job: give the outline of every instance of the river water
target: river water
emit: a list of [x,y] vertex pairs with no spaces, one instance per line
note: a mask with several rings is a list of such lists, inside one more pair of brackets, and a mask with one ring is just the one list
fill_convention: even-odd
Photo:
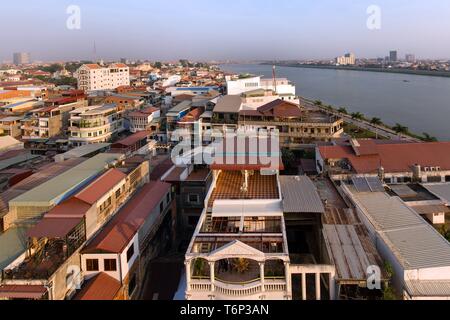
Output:
[[[349,112],[362,112],[367,118],[378,117],[385,123],[391,125],[398,123],[408,127],[410,131],[419,134],[425,132],[441,140],[450,141],[450,78],[356,71],[286,67],[277,67],[277,77],[285,77],[295,83],[298,95],[315,100],[319,100],[337,107],[346,107]],[[238,73],[249,73],[272,78],[272,67],[267,65],[245,64],[238,65],[222,65],[221,68],[226,71]]]

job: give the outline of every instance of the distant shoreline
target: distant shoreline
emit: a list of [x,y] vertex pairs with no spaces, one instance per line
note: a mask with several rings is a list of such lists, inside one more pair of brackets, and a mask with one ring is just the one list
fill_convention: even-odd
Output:
[[[417,70],[397,69],[388,69],[368,68],[358,67],[336,66],[317,65],[301,64],[275,64],[276,66],[283,67],[307,68],[314,69],[344,70],[349,71],[358,71],[369,72],[388,73],[401,74],[414,75],[429,76],[450,78],[450,72],[440,71]],[[273,65],[273,63],[262,63],[259,65]]]

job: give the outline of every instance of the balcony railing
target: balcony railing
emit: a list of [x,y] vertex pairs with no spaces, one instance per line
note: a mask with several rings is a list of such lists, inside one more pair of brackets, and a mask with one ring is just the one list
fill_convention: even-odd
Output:
[[209,280],[196,280],[192,279],[190,284],[189,291],[197,293],[201,293],[212,292],[230,297],[246,297],[262,293],[264,285],[264,292],[283,292],[287,290],[285,278],[265,278],[264,284],[258,279],[250,282],[239,284],[233,284],[227,283],[217,280],[217,278],[213,285]]

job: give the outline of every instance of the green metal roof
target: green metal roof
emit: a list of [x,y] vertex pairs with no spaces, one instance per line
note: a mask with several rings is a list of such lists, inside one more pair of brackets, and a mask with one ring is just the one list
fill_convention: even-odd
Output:
[[27,228],[12,228],[1,234],[0,235],[0,270],[2,270],[10,264],[22,254],[26,251],[27,245],[27,238],[26,234]]
[[29,191],[15,198],[9,202],[10,207],[13,206],[50,206],[55,205],[62,201],[65,197],[91,181],[95,177],[106,169],[108,164],[121,158],[123,155],[119,154],[101,153],[85,161],[73,168],[52,179]]
[[12,166],[35,159],[41,157],[37,155],[33,155],[30,153],[23,153],[11,158],[3,160],[0,161],[0,170],[6,169]]

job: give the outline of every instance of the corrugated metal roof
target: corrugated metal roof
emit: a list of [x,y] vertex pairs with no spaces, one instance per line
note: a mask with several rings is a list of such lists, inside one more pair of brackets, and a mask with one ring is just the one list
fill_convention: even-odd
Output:
[[280,176],[279,178],[283,201],[283,208],[285,213],[324,213],[325,211],[322,201],[313,182],[306,176]]
[[338,280],[352,280],[365,282],[367,278],[367,268],[372,265],[379,265],[377,253],[375,248],[366,241],[365,242],[366,247],[370,245],[370,248],[365,248],[359,238],[354,226],[350,225],[323,225],[323,232],[324,238],[330,257],[331,261],[336,267]]
[[214,109],[214,112],[227,113],[237,113],[239,112],[241,108],[242,102],[241,96],[237,95],[227,95],[220,98],[219,99]]
[[177,114],[190,108],[192,104],[192,102],[188,100],[184,101],[175,106],[168,111],[168,115],[170,113],[175,113]]
[[410,280],[405,282],[405,288],[408,293],[412,296],[419,297],[446,297],[450,296],[450,281],[434,280]]
[[398,228],[403,228],[411,226],[420,226],[425,222],[420,216],[407,206],[403,202],[399,197],[390,197],[387,193],[375,192],[373,193],[356,193],[355,197],[362,205],[366,210],[368,217],[377,230],[380,231],[390,230]]
[[390,248],[392,252],[396,255],[397,259],[405,269],[414,269],[438,267],[446,267],[450,266],[450,243],[445,239],[431,226],[424,220],[414,210],[410,208],[398,197],[391,197],[385,193],[357,193],[353,195],[364,209],[365,215],[374,226],[382,238]]
[[7,213],[9,208],[9,201],[30,190],[34,188],[56,176],[68,170],[86,160],[85,158],[77,158],[68,160],[58,163],[52,163],[44,166],[39,169],[39,171],[28,177],[12,187],[5,191],[0,194],[0,217]]
[[94,157],[89,159],[73,168],[54,178],[46,182],[10,201],[9,205],[24,206],[46,206],[55,205],[64,199],[64,195],[76,190],[80,186],[86,183],[91,179],[106,169],[108,163],[114,162],[123,156],[120,154],[115,154],[106,153],[102,154],[99,154]]
[[96,144],[88,144],[81,146],[75,148],[63,154],[64,159],[67,159],[77,157],[82,157],[86,155],[97,151],[102,149],[107,148],[112,144],[108,143],[98,143]]
[[424,187],[429,191],[440,198],[448,204],[450,204],[450,183],[442,183],[440,184],[424,184],[423,187]]
[[2,170],[18,164],[36,159],[40,157],[39,155],[33,155],[30,153],[23,153],[14,157],[3,160],[0,161],[0,170]]
[[5,232],[0,235],[0,270],[2,270],[6,267],[22,254],[26,250],[27,246],[27,241],[28,239],[26,235],[27,228],[11,228]]

